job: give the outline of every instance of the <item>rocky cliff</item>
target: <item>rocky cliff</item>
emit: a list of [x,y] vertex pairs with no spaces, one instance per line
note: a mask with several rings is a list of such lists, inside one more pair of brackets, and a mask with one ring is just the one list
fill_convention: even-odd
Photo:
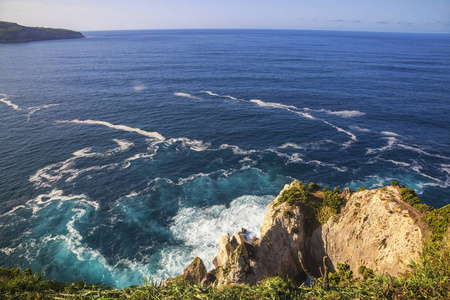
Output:
[[[358,268],[363,265],[369,268],[395,276],[408,270],[407,262],[418,258],[428,229],[420,222],[420,212],[401,200],[400,187],[390,186],[378,189],[352,192],[348,189],[341,192],[307,190],[305,184],[295,181],[283,189],[275,200],[268,205],[265,217],[260,228],[260,238],[248,242],[245,238],[245,229],[231,237],[227,234],[220,238],[218,255],[213,261],[215,268],[207,274],[197,276],[195,280],[202,281],[204,285],[219,285],[237,283],[247,283],[254,284],[267,277],[277,276],[295,278],[303,281],[306,277],[306,273],[313,276],[320,276],[324,256],[326,260],[328,271],[335,272],[338,263],[347,263],[356,277],[358,273]],[[338,204],[334,205],[330,199],[338,199]]]
[[83,34],[79,32],[64,29],[60,29],[31,27],[22,26],[15,23],[5,22],[0,22],[0,43],[11,43],[24,42],[35,41],[48,40],[67,39],[84,38]]

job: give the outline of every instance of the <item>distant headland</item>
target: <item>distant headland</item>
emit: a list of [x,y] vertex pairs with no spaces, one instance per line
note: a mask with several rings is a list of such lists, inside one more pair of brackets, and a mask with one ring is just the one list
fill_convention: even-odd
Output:
[[64,29],[60,29],[37,27],[28,27],[20,25],[16,23],[0,21],[0,43],[14,43],[34,41],[51,40],[84,38],[84,35],[81,33],[76,31]]

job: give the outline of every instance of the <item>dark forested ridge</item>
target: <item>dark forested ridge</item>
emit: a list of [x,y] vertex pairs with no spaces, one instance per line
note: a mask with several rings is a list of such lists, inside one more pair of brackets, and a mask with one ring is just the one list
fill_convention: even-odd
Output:
[[45,28],[39,27],[28,27],[20,25],[16,23],[6,22],[0,21],[0,43],[9,43],[26,42],[33,41],[50,40],[65,39],[84,38],[82,33],[70,30],[64,29]]

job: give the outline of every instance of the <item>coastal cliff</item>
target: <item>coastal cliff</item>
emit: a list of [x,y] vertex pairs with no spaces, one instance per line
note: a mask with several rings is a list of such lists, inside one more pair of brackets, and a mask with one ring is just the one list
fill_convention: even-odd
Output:
[[[239,283],[255,284],[270,277],[292,278],[303,282],[309,276],[321,277],[324,257],[327,269],[332,272],[338,272],[338,264],[346,264],[357,278],[361,267],[392,276],[397,276],[408,271],[408,262],[419,259],[424,240],[429,234],[428,228],[419,220],[421,212],[402,200],[401,188],[397,185],[371,190],[352,192],[348,189],[341,192],[338,188],[333,192],[327,190],[319,191],[311,185],[309,190],[300,181],[295,181],[283,189],[273,202],[268,205],[265,217],[260,227],[260,238],[249,241],[245,238],[245,229],[231,237],[227,234],[220,238],[218,254],[213,261],[215,268],[208,273],[200,272],[196,279],[206,285],[214,286]],[[196,258],[196,265],[204,265]],[[187,267],[186,276],[190,273]]]
[[82,33],[70,30],[62,29],[45,28],[37,27],[28,27],[20,25],[13,23],[0,21],[0,43],[13,43],[35,41],[49,40],[68,39],[84,38],[84,35]]

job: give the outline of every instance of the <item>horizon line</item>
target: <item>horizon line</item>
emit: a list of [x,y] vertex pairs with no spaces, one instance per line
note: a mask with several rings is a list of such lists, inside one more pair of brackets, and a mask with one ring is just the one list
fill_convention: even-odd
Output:
[[272,30],[273,31],[317,31],[340,32],[355,32],[378,33],[384,33],[419,34],[429,34],[450,35],[450,32],[420,32],[398,31],[385,31],[363,30],[359,30],[327,29],[307,29],[285,28],[150,28],[146,29],[99,29],[79,30],[77,31],[84,32],[109,31],[156,31],[160,30],[163,31],[167,31],[196,30],[232,30],[240,31],[241,30],[268,31]]

